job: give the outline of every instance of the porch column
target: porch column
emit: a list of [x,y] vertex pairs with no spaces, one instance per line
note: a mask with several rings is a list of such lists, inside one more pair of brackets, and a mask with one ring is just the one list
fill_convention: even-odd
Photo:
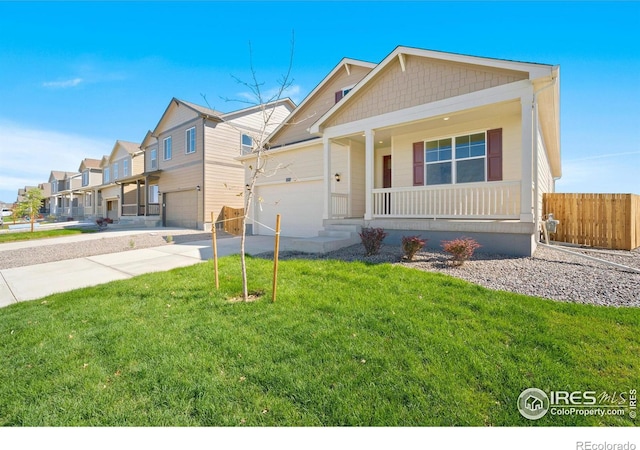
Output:
[[374,169],[374,138],[375,134],[372,129],[367,129],[365,132],[365,209],[364,220],[371,220],[373,215],[372,201],[372,197]]
[[[140,210],[139,212],[140,202],[140,179],[136,180],[136,197],[137,195],[136,203],[136,216],[140,216]],[[146,216],[146,209],[144,215]]]
[[521,117],[522,135],[521,139],[522,155],[521,169],[522,175],[521,181],[520,210],[520,221],[523,222],[533,223],[534,219],[533,210],[533,199],[534,179],[533,166],[534,168],[533,156],[534,136],[532,107],[533,109],[533,87],[530,87],[529,92],[521,97]]
[[118,200],[119,205],[119,210],[118,219],[123,215],[124,209],[123,204],[124,206],[124,183],[121,183],[120,186],[120,197]]
[[149,184],[149,179],[147,175],[144,180],[145,191],[144,195],[145,209],[145,216],[148,216],[149,206],[149,188],[148,190]]
[[324,171],[323,175],[324,189],[324,200],[323,219],[330,219],[332,215],[331,207],[332,201],[331,182],[332,178],[331,169],[331,144],[328,138],[323,137],[323,167]]

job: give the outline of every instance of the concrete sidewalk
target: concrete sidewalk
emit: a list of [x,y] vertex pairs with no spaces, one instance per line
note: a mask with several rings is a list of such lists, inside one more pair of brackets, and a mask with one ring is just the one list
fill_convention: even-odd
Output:
[[[0,308],[19,302],[37,299],[51,294],[128,278],[150,272],[165,271],[175,268],[192,265],[213,258],[211,239],[204,241],[194,241],[157,247],[121,252],[0,270]],[[266,236],[247,236],[245,252],[252,255],[273,251],[275,238]],[[217,240],[218,256],[222,256],[240,253],[240,237],[227,237]],[[290,249],[291,239],[281,238],[280,245],[281,252]]]

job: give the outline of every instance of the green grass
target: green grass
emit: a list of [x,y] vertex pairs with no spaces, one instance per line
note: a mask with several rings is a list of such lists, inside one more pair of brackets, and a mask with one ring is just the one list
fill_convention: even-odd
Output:
[[21,241],[28,240],[42,239],[88,233],[92,233],[96,231],[95,229],[75,228],[70,228],[30,232],[29,227],[24,231],[2,234],[0,234],[0,243]]
[[250,288],[268,292],[254,303],[232,303],[227,300],[240,292],[239,257],[221,258],[221,292],[214,291],[212,262],[46,297],[0,309],[0,426],[388,426],[500,426],[635,425],[633,419],[613,417],[546,416],[535,422],[521,417],[516,408],[517,397],[525,388],[536,387],[545,390],[588,390],[618,392],[639,387],[640,310],[567,304],[490,290],[439,274],[430,274],[398,266],[328,261],[281,261],[277,303],[270,303],[271,262],[249,258]]

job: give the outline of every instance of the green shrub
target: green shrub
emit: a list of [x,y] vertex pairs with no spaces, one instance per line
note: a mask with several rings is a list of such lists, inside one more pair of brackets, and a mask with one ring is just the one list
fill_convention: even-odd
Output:
[[370,227],[366,228],[363,228],[359,234],[363,245],[365,248],[365,256],[370,256],[378,254],[383,240],[388,234],[381,228],[375,228]]
[[448,253],[452,254],[452,263],[455,265],[461,265],[473,256],[475,250],[481,246],[473,238],[464,237],[448,241],[442,241],[442,248]]
[[414,236],[402,236],[402,249],[404,254],[404,258],[410,261],[414,258],[415,254],[423,248],[427,241],[426,239],[421,239],[419,235]]

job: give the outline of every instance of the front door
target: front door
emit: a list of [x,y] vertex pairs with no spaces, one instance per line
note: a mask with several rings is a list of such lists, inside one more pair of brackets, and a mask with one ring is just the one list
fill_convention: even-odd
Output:
[[[384,155],[383,158],[383,188],[391,188],[391,155]],[[383,210],[385,214],[391,214],[391,193],[385,193],[383,199],[384,203],[383,206]]]

